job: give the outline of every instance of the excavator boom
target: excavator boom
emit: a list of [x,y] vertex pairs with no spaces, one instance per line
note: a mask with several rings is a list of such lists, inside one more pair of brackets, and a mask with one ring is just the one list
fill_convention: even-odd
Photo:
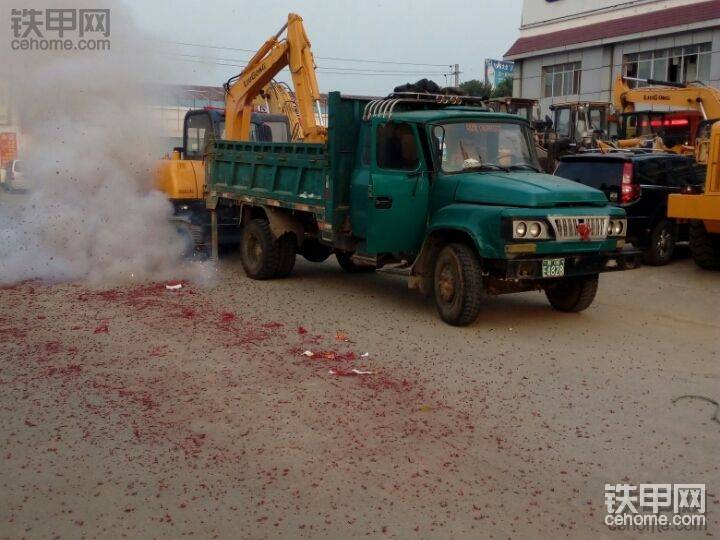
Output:
[[[720,118],[720,91],[710,86],[698,85],[684,85],[652,80],[645,80],[629,78],[618,75],[613,87],[614,105],[618,112],[635,112],[637,104],[666,106],[700,111],[705,120]],[[635,80],[657,85],[633,88],[628,85],[627,80]]]
[[[257,51],[243,71],[225,84],[226,96],[226,138],[233,140],[250,140],[250,120],[253,108],[253,101],[282,69],[289,67],[295,92],[298,116],[305,142],[325,142],[327,135],[326,128],[316,121],[316,108],[319,112],[320,94],[315,73],[315,65],[310,43],[299,15],[292,13],[288,15],[288,22]],[[279,37],[286,31],[285,40]]]

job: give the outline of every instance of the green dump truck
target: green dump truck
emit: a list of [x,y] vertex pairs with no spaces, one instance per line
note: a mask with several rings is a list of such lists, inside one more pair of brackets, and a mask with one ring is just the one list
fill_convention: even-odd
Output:
[[208,192],[207,205],[211,212],[214,255],[223,226],[239,228],[242,265],[250,278],[263,279],[288,276],[299,253],[312,262],[322,262],[334,253],[341,267],[349,273],[369,272],[387,265],[409,269],[409,286],[434,299],[441,318],[452,325],[466,325],[477,319],[484,295],[543,289],[553,308],[572,313],[588,308],[596,294],[599,273],[636,267],[639,254],[623,248],[627,225],[623,209],[611,206],[601,191],[539,172],[530,125],[518,116],[488,111],[470,97],[398,93],[376,100],[345,97],[336,92],[329,94],[327,144],[246,142],[213,140],[206,159]]

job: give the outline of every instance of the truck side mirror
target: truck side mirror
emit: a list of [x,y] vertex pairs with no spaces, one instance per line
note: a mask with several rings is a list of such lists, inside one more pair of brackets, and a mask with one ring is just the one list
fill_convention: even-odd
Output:
[[445,133],[445,127],[438,125],[433,127],[433,136],[436,142],[438,151],[437,154],[442,162],[442,156],[444,147]]

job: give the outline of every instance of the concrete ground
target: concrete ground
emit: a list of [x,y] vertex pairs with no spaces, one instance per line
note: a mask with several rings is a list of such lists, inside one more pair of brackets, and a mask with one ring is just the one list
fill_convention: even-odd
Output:
[[[0,538],[234,537],[246,538],[383,536],[401,538],[630,538],[639,534],[609,530],[603,523],[605,483],[707,483],[708,531],[662,533],[662,538],[717,537],[720,431],[713,404],[697,399],[671,400],[686,393],[720,399],[718,352],[720,276],[697,269],[686,257],[666,267],[603,275],[596,303],[582,315],[553,312],[540,292],[489,298],[476,325],[458,329],[441,323],[432,305],[406,289],[403,278],[393,274],[346,276],[332,260],[316,266],[301,259],[290,279],[257,283],[246,278],[236,258],[222,260],[215,285],[190,284],[171,292],[160,282],[94,289],[78,284],[49,285],[30,282],[0,289]],[[354,368],[373,372],[367,375],[339,376]]]

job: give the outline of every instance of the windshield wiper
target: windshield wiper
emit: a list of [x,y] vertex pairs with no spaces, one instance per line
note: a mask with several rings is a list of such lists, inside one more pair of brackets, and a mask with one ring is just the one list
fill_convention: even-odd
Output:
[[536,172],[540,172],[540,170],[537,166],[527,163],[522,163],[518,164],[514,164],[508,167],[509,170],[522,169],[528,169],[532,170]]
[[478,171],[497,170],[503,171],[505,172],[509,172],[509,169],[493,163],[484,163],[482,164],[463,168],[462,171],[470,171],[474,170]]

